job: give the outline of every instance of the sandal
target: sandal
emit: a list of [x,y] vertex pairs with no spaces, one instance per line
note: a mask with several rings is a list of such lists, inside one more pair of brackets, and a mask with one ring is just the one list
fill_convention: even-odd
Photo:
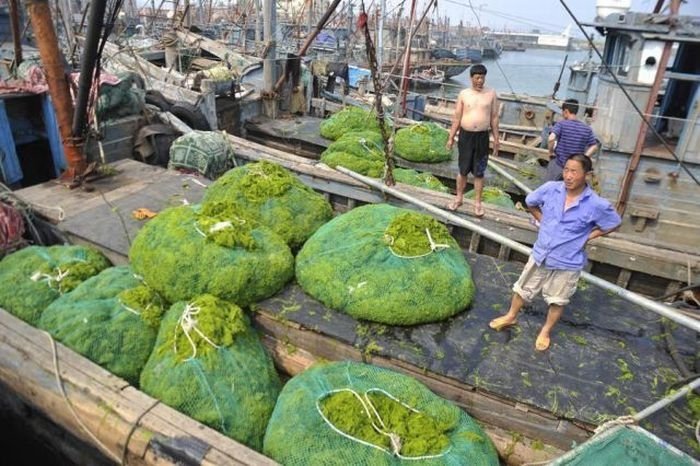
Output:
[[451,211],[455,211],[464,203],[461,201],[452,201],[452,202],[448,204],[447,209]]
[[550,337],[538,336],[536,340],[535,347],[537,351],[546,351],[549,347],[551,342]]
[[502,316],[492,320],[489,324],[490,328],[496,331],[500,331],[517,324],[517,320],[509,321],[507,320],[506,316]]

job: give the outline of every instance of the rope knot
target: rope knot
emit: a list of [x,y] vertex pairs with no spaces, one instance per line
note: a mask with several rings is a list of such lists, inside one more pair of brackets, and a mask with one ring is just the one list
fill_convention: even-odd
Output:
[[190,357],[185,360],[186,361],[194,359],[197,354],[197,346],[189,332],[193,331],[208,344],[215,348],[220,348],[220,346],[215,344],[212,340],[199,329],[197,325],[198,323],[196,316],[201,312],[201,308],[193,303],[187,303],[179,319],[175,330],[174,347],[174,351],[177,355],[177,334],[178,328],[182,330],[192,349],[192,353]]

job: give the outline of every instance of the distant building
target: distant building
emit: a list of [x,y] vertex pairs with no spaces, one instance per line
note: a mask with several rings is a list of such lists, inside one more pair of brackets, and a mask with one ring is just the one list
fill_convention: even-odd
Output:
[[570,24],[561,34],[543,34],[536,32],[525,33],[521,32],[503,32],[489,31],[488,36],[502,42],[519,44],[527,48],[570,49],[572,44],[572,38],[570,34],[571,28]]

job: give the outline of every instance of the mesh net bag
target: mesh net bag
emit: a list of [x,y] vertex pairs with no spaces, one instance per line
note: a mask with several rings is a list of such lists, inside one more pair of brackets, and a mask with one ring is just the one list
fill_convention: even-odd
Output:
[[266,431],[263,452],[285,466],[298,466],[311,464],[336,465],[391,465],[410,464],[433,465],[499,465],[497,453],[490,440],[477,423],[455,405],[439,397],[413,378],[380,367],[350,362],[339,362],[316,365],[291,379],[282,390]]
[[460,248],[444,226],[429,216],[383,204],[362,206],[336,218],[319,229],[306,243],[297,256],[296,271],[297,281],[306,292],[329,307],[346,313],[356,318],[394,325],[409,325],[440,320],[460,312],[470,304],[474,291],[470,268]]
[[289,248],[282,239],[267,229],[259,226],[232,209],[216,209],[222,205],[216,204],[207,208],[196,206],[183,206],[167,209],[151,220],[140,230],[132,245],[129,255],[132,267],[136,273],[143,277],[145,282],[170,302],[182,301],[207,293],[244,306],[273,295],[293,276],[293,257]]
[[216,179],[235,166],[233,148],[229,140],[223,133],[210,131],[201,131],[195,130],[177,138],[170,147],[170,158],[168,168],[192,170],[210,179]]
[[161,324],[154,349],[141,374],[141,389],[170,406],[240,442],[260,451],[266,426],[273,409],[281,384],[270,357],[239,307],[208,295],[203,295],[190,302],[177,302],[166,313]]
[[319,160],[334,169],[339,166],[341,166],[360,174],[375,178],[380,178],[384,171],[384,161],[379,159],[371,159],[355,155],[355,154],[344,152],[331,152],[325,151]]
[[119,75],[120,81],[114,85],[104,83],[100,85],[99,94],[96,104],[95,110],[99,121],[107,121],[131,115],[139,114],[143,110],[145,102],[145,90],[132,87],[133,80],[128,77],[128,73]]
[[365,131],[380,132],[380,128],[374,113],[357,107],[348,106],[321,122],[320,127],[320,135],[328,139],[336,140],[348,132]]
[[384,146],[381,134],[373,131],[354,131],[345,134],[328,146],[324,153],[343,152],[358,156],[367,159],[375,159],[383,162],[384,158]]
[[111,265],[108,259],[95,249],[81,246],[67,246],[61,245],[48,247],[40,246],[30,246],[6,256],[0,263],[0,306],[16,316],[32,325],[36,324],[45,308],[60,296],[71,291],[88,278],[92,277]]
[[152,351],[160,321],[166,305],[159,295],[144,285],[127,266],[107,268],[99,274],[85,281],[70,293],[59,298],[46,308],[37,325],[52,334],[54,338],[116,375],[123,378],[133,385],[137,385],[141,370]]
[[[515,209],[515,205],[510,196],[500,188],[492,186],[483,187],[482,196],[483,202],[511,209]],[[471,190],[464,194],[467,199],[475,199],[476,194],[474,190]]]
[[449,135],[448,131],[432,122],[415,124],[397,131],[395,138],[395,151],[397,155],[407,160],[415,162],[424,162],[433,163],[451,160],[452,152],[446,149],[446,145]]
[[446,186],[436,177],[429,173],[421,172],[411,169],[395,168],[393,171],[394,179],[398,182],[427,189],[433,190],[446,193],[451,190]]
[[234,204],[237,209],[244,211],[246,215],[268,228],[285,240],[292,249],[300,247],[313,232],[332,217],[332,209],[329,202],[324,197],[305,185],[283,167],[266,161],[249,164],[231,170],[207,188],[203,203],[204,208],[216,202],[228,205]]

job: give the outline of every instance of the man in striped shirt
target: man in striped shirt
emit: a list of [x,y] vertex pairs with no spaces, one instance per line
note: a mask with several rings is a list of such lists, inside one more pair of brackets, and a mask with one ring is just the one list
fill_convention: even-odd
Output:
[[549,162],[545,181],[557,181],[562,180],[562,171],[568,159],[575,154],[583,154],[590,158],[597,148],[597,142],[592,130],[588,125],[577,119],[579,104],[576,99],[567,99],[562,106],[562,115],[564,119],[555,124],[548,138]]

